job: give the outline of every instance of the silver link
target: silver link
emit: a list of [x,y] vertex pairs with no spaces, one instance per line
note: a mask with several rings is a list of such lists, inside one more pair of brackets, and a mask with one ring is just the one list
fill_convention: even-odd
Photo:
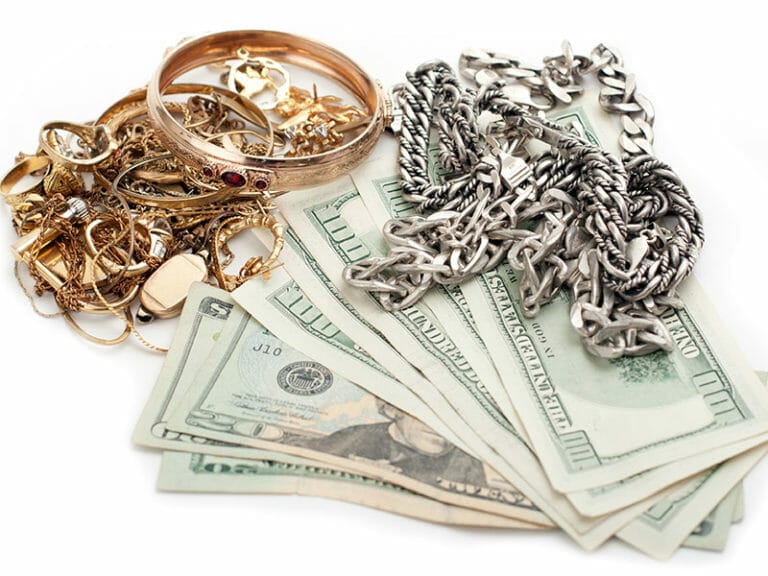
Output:
[[[571,288],[570,321],[590,352],[607,359],[671,348],[671,339],[659,316],[678,303],[676,288],[692,269],[704,240],[700,215],[678,176],[652,155],[654,111],[650,102],[637,92],[634,75],[626,73],[619,52],[599,44],[588,57],[575,55],[566,41],[561,55],[544,59],[542,66],[528,66],[501,54],[480,50],[465,50],[460,59],[460,75],[475,82],[477,90],[462,88],[450,67],[440,61],[420,66],[397,92],[401,111],[400,160],[404,197],[417,204],[422,215],[389,221],[382,232],[391,249],[387,257],[374,257],[348,266],[343,273],[347,282],[377,294],[385,310],[397,310],[413,305],[433,284],[454,284],[495,267],[505,258],[518,274],[523,315],[534,316],[565,287]],[[604,110],[620,115],[622,130],[618,140],[626,155],[622,161],[570,131],[537,115],[582,94],[581,79],[595,73],[602,85],[598,99]],[[428,155],[430,128],[438,128],[440,165],[457,175],[435,184],[429,176]],[[529,159],[522,144],[536,138],[553,147],[537,158]]]

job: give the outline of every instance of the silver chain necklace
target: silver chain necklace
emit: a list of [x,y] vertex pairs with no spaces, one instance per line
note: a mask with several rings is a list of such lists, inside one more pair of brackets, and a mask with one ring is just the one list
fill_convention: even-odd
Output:
[[[449,65],[438,61],[420,66],[395,93],[403,115],[399,129],[401,177],[404,197],[415,203],[423,215],[390,220],[382,231],[391,249],[386,257],[372,257],[346,267],[344,277],[349,283],[376,294],[384,308],[391,311],[411,306],[434,284],[454,284],[496,267],[504,258],[519,275],[521,312],[531,318],[564,287],[570,290],[570,321],[591,354],[611,358],[672,348],[672,340],[659,315],[679,304],[675,289],[691,270],[704,241],[700,216],[684,185],[671,169],[652,155],[654,111],[649,101],[636,92],[634,76],[625,72],[617,52],[600,45],[587,57],[574,55],[566,42],[561,56],[544,59],[542,67],[522,66],[518,61],[489,52],[466,51],[460,59],[461,74],[475,82],[477,89],[463,88]],[[566,103],[582,92],[581,79],[594,72],[602,85],[599,102],[606,111],[620,115],[623,131],[618,141],[625,153],[622,160],[536,113]],[[433,184],[427,167],[431,127],[438,131],[440,165],[454,175]],[[523,145],[533,139],[549,144],[550,150],[530,160]]]

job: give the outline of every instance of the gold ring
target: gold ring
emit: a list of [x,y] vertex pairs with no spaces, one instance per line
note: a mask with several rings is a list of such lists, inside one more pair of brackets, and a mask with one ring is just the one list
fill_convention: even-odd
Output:
[[[81,124],[66,122],[49,122],[43,126],[40,132],[40,146],[51,159],[74,170],[88,170],[107,159],[117,149],[117,143],[108,126],[97,124]],[[80,146],[84,150],[79,154],[71,149],[61,149],[61,144],[55,140],[55,134],[60,130],[78,137]]]
[[[7,204],[12,207],[24,202],[28,195],[33,194],[42,196],[44,193],[44,182],[45,178],[50,172],[52,164],[51,159],[46,156],[39,155],[35,156],[29,156],[23,159],[14,166],[3,178],[0,182],[0,190]],[[14,189],[25,177],[32,176],[43,171],[44,171],[39,180],[28,188],[14,193]]]
[[[93,234],[95,229],[111,220],[106,218],[95,218],[88,223],[85,229],[84,233],[86,248],[90,256],[95,259],[99,255],[98,266],[111,274],[122,274],[125,279],[143,274],[149,270],[149,265],[145,262],[136,262],[121,264],[109,258],[96,246]],[[146,227],[137,220],[136,227]],[[127,260],[128,256],[125,252],[120,250],[124,254],[120,254]],[[115,249],[119,250],[115,245]]]

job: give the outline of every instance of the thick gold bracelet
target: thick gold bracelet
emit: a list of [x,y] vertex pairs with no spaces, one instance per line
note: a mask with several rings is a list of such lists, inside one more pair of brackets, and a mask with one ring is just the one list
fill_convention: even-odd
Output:
[[[171,196],[148,196],[139,194],[119,186],[121,180],[131,171],[161,158],[145,158],[132,166],[128,166],[115,178],[107,177],[103,172],[102,167],[98,166],[93,171],[94,177],[99,184],[122,194],[133,203],[168,209],[174,209],[208,205],[235,196],[238,191],[223,184],[211,186],[199,182],[199,187],[204,193],[182,198]],[[172,85],[166,90],[164,95],[194,94],[199,95],[216,95],[233,108],[237,107],[242,109],[241,114],[265,129],[267,141],[271,150],[274,137],[271,124],[262,111],[250,101],[224,88],[202,84],[182,83]],[[146,89],[140,89],[134,91],[109,107],[96,121],[96,125],[107,127],[112,134],[116,134],[124,124],[147,114]],[[174,154],[168,154],[166,158],[173,158]],[[190,166],[190,172],[196,170]]]
[[[229,31],[185,41],[166,56],[147,88],[148,115],[165,147],[184,163],[230,186],[253,194],[267,196],[328,181],[347,173],[362,162],[372,150],[385,126],[384,98],[379,86],[356,64],[340,52],[323,44],[285,33],[269,31]],[[359,100],[368,115],[368,121],[357,136],[347,143],[326,152],[298,157],[255,156],[227,150],[197,136],[178,123],[164,103],[163,96],[175,80],[185,73],[201,66],[234,59],[245,51],[253,57],[272,59],[300,66],[323,75],[339,83]]]

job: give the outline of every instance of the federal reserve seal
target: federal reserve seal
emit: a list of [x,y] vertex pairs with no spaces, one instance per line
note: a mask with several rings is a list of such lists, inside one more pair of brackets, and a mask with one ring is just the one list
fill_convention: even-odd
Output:
[[311,396],[320,394],[329,389],[333,381],[333,377],[330,371],[325,367],[317,362],[309,361],[300,361],[291,363],[282,368],[279,372],[277,376],[278,385],[284,390],[289,393],[304,396]]

